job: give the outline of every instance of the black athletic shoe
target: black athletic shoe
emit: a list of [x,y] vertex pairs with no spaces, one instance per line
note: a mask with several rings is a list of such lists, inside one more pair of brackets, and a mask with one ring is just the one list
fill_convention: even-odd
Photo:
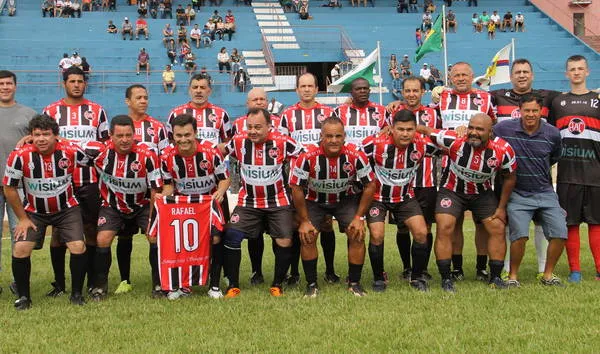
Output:
[[94,288],[91,293],[90,296],[91,300],[98,302],[102,301],[106,298],[107,294],[107,290],[106,289],[98,288]]
[[340,277],[335,273],[325,273],[324,278],[325,282],[331,284],[336,284],[340,282]]
[[76,305],[82,306],[86,303],[84,298],[82,294],[80,293],[75,293],[71,295],[69,301],[70,299],[71,304]]
[[32,305],[32,303],[31,299],[24,296],[22,297],[21,297],[14,302],[14,306],[16,310],[20,311],[21,310],[25,310],[29,309]]
[[441,286],[442,286],[442,290],[449,293],[455,293],[456,291],[455,287],[454,286],[454,281],[451,279],[442,279]]
[[377,280],[373,282],[372,286],[372,290],[375,292],[385,292],[385,291],[387,287],[386,282],[383,280]]
[[422,278],[428,281],[431,281],[433,278],[431,274],[426,270],[422,272]]
[[264,277],[263,275],[259,273],[253,272],[250,278],[250,284],[252,285],[256,285],[263,284],[264,282]]
[[488,286],[492,289],[501,289],[499,290],[507,289],[508,287],[506,283],[506,282],[499,277],[497,276],[489,280]]
[[350,283],[348,289],[349,292],[353,295],[357,297],[363,297],[367,294],[362,287],[360,283]]
[[296,286],[299,284],[300,280],[300,275],[294,275],[288,274],[285,280],[285,282],[287,285],[288,286]]
[[53,287],[54,288],[45,295],[49,297],[55,297],[53,298],[59,297],[65,294],[65,289],[57,286],[56,282],[52,282],[51,284]]
[[462,269],[460,270],[454,270],[451,272],[451,276],[453,280],[457,281],[461,281],[464,280],[464,273]]
[[14,281],[10,283],[9,288],[9,289],[13,295],[14,295],[18,298],[19,298],[18,289],[16,283]]
[[426,282],[423,278],[419,278],[417,279],[411,279],[411,282],[410,280],[409,284],[412,288],[422,292],[426,292],[429,291],[429,287],[427,281]]
[[484,269],[482,270],[477,270],[476,275],[476,280],[482,281],[489,282],[490,278],[489,273],[487,272],[488,271]]
[[402,271],[401,279],[408,280],[409,280],[411,275],[412,271],[411,269],[404,269],[403,273]]
[[319,290],[317,283],[312,283],[307,285],[303,298],[315,298],[318,296]]
[[156,299],[160,298],[164,298],[167,297],[168,293],[167,291],[163,291],[161,287],[158,285],[154,287],[152,291],[151,296]]

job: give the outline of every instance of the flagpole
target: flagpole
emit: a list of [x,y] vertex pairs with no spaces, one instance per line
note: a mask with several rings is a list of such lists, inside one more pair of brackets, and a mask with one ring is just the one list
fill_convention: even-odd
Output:
[[514,64],[515,58],[515,41],[514,36],[512,39],[511,37],[512,51],[512,61]]
[[447,53],[446,36],[446,32],[447,28],[446,29],[445,10],[445,5],[442,5],[442,10],[443,40],[444,60],[444,74],[445,72],[444,82],[445,86],[448,86],[448,74],[447,70],[448,66]]
[[377,41],[378,61],[378,70],[380,78],[379,81],[379,104],[383,105],[382,90],[382,80],[381,61],[381,56],[380,45],[380,41]]

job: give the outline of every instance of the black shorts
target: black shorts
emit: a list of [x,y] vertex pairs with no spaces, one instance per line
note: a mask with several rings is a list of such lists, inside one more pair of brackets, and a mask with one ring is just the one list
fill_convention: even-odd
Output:
[[138,63],[140,68],[146,68],[148,65],[148,63]]
[[98,219],[98,231],[114,231],[118,233],[122,230],[127,230],[132,235],[137,233],[137,229],[141,229],[144,234],[145,234],[148,228],[149,218],[149,214],[150,206],[146,205],[132,213],[126,214],[119,211],[111,207],[101,207]]
[[435,223],[435,213],[437,197],[438,192],[436,187],[415,187],[414,190],[415,196],[420,206],[423,215],[427,224],[431,225],[431,224]]
[[313,201],[306,200],[306,205],[308,212],[310,221],[319,231],[325,219],[329,215],[335,217],[339,225],[339,231],[344,233],[356,214],[360,200],[361,195],[351,195],[340,200],[340,202],[333,204],[318,203]]
[[58,231],[59,239],[60,243],[65,243],[84,240],[83,231],[83,227],[81,211],[81,207],[77,206],[52,214],[43,214],[27,212],[27,214],[30,219],[37,227],[37,232],[32,229],[28,229],[26,239],[21,239],[14,241],[17,242],[25,241],[34,242],[41,242],[42,245],[45,236],[47,227],[51,226]]
[[255,238],[261,236],[263,230],[268,229],[272,238],[292,238],[295,224],[294,219],[294,209],[290,206],[259,209],[250,207],[236,206],[231,216],[226,228],[234,229],[243,233],[249,238]]
[[569,226],[585,223],[595,225],[600,224],[600,187],[559,183],[557,186],[557,193],[559,200],[560,206],[567,212],[566,221]]
[[86,225],[91,224],[95,226],[97,222],[101,203],[100,196],[99,188],[97,183],[88,183],[90,184],[85,184],[79,187],[75,187],[74,194],[80,204],[82,216],[83,224]]
[[457,219],[463,216],[464,212],[467,210],[471,210],[475,222],[480,222],[484,219],[493,215],[498,206],[498,202],[494,193],[490,190],[484,192],[480,194],[469,195],[461,193],[457,193],[441,187],[438,193],[435,214],[449,214],[455,216]]
[[421,207],[415,198],[411,198],[399,203],[384,203],[377,201],[373,201],[366,217],[368,223],[385,222],[386,211],[390,211],[394,218],[397,224],[403,224],[408,219],[416,215],[422,215]]

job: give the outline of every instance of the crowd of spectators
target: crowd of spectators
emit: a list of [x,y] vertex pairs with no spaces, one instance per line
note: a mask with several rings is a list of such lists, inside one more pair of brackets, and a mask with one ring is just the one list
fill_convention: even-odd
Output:
[[525,16],[519,11],[515,17],[511,11],[507,11],[501,18],[497,10],[494,10],[491,16],[484,10],[481,15],[474,13],[471,19],[472,23],[473,31],[478,33],[487,30],[489,39],[495,39],[495,31],[498,29],[503,32],[511,31],[512,32],[524,32],[525,28]]

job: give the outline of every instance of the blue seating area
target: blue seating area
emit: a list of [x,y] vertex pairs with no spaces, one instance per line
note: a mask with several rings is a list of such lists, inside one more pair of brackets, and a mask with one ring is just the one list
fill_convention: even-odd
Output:
[[[151,34],[149,40],[122,40],[119,34],[108,34],[105,30],[110,19],[119,27],[126,15],[134,23],[137,16],[136,7],[123,5],[123,0],[118,0],[116,12],[84,12],[81,18],[42,18],[38,0],[19,0],[16,17],[0,16],[0,68],[16,71],[19,79],[18,100],[39,110],[49,103],[63,96],[57,65],[63,54],[75,51],[88,59],[93,71],[87,96],[105,106],[110,116],[125,112],[124,95],[125,88],[132,83],[141,83],[150,87],[150,114],[163,119],[172,107],[187,101],[187,75],[181,66],[176,67],[177,92],[172,95],[163,94],[161,82],[161,73],[168,61],[162,42],[161,30],[167,22],[175,25],[175,20],[147,19]],[[562,90],[568,89],[568,82],[564,76],[564,62],[572,53],[588,56],[590,67],[597,67],[600,63],[599,55],[523,0],[480,0],[477,8],[467,7],[466,1],[454,1],[451,9],[457,14],[458,32],[447,34],[448,62],[466,61],[471,62],[477,75],[483,74],[494,54],[514,37],[516,45],[516,56],[530,59],[534,63],[535,87]],[[285,13],[300,49],[271,49],[276,62],[330,62],[347,60],[340,41],[342,31],[347,33],[354,49],[363,49],[367,55],[380,42],[382,53],[383,84],[389,87],[391,79],[387,72],[387,62],[392,53],[400,59],[406,53],[413,59],[416,47],[414,32],[421,22],[422,13],[397,14],[395,0],[377,0],[374,7],[351,7],[349,1],[343,0],[343,8],[320,7],[324,2],[312,0],[310,7],[311,20],[300,20],[296,13]],[[236,18],[237,30],[232,41],[217,41],[209,48],[193,49],[199,67],[206,65],[215,83],[211,101],[227,108],[233,117],[243,114],[246,94],[235,91],[230,75],[217,73],[216,54],[223,45],[230,53],[232,48],[249,51],[262,51],[262,35],[256,15],[251,7],[236,6],[233,0],[227,0],[218,9],[223,17],[227,9],[232,9]],[[490,13],[497,9],[501,17],[507,10],[524,13],[526,20],[526,33],[497,32],[496,40],[487,40],[487,33],[474,33],[469,20],[474,12],[480,13],[485,10]],[[143,46],[151,56],[152,74],[136,76],[135,67],[137,54]],[[443,68],[443,56],[440,52],[428,54],[412,68],[418,70],[424,61]],[[271,96],[288,105],[296,101],[294,92],[270,92]],[[203,7],[195,20],[201,27],[216,8]],[[591,88],[600,87],[600,77],[593,72],[588,81]],[[384,94],[384,101],[391,101],[391,94]],[[439,12],[443,2],[435,0]],[[179,0],[174,2],[174,6],[186,3]]]

